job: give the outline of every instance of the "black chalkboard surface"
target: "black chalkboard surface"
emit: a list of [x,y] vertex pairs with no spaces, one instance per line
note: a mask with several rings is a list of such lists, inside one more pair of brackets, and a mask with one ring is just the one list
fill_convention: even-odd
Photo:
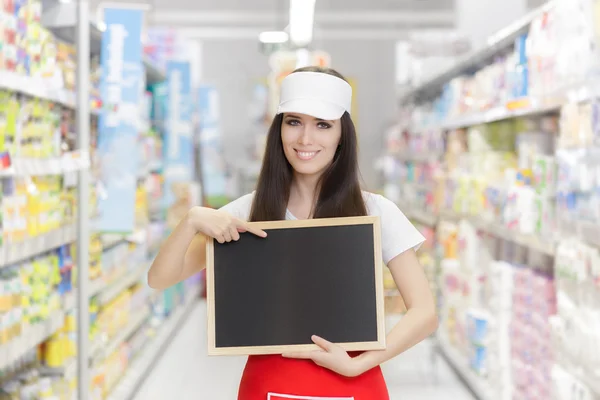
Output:
[[291,350],[297,351],[317,349],[310,338],[314,334],[338,344],[348,351],[376,350],[385,348],[382,262],[379,217],[357,217],[251,223],[267,232],[267,238],[261,238],[249,233],[242,233],[239,241],[220,244],[214,240],[207,240],[207,288],[209,355],[224,355],[279,354]]

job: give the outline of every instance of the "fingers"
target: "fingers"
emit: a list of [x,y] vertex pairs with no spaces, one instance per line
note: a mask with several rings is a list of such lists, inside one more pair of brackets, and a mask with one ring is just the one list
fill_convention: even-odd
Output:
[[322,353],[322,351],[308,351],[306,352],[290,352],[284,353],[283,352],[282,357],[286,358],[303,359],[311,359],[311,360],[317,357],[317,353]]
[[314,335],[311,338],[313,342],[324,350],[329,352],[333,349],[334,345],[330,342],[318,336]]
[[263,238],[267,236],[266,232],[260,229],[255,227],[249,226],[247,222],[237,219],[233,219],[229,224],[220,229],[216,229],[212,236],[221,244],[226,242],[237,241],[240,239],[240,233],[244,232],[248,232]]
[[264,237],[263,238],[267,236],[266,232],[258,228],[251,226],[249,226],[246,222],[239,220],[237,220],[237,229],[244,232],[248,232],[260,237]]
[[236,241],[240,239],[240,236],[238,231],[235,227],[231,227],[233,228],[230,228],[230,235],[232,239],[232,240]]

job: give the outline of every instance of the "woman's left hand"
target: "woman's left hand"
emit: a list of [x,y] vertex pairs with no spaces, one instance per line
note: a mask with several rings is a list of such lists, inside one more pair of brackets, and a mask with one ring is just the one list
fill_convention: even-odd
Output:
[[327,368],[341,375],[348,377],[355,377],[365,372],[359,360],[349,356],[347,352],[339,346],[324,339],[314,335],[312,337],[313,342],[322,349],[306,352],[295,352],[285,353],[281,356],[288,358],[305,359],[310,359],[318,365],[322,367]]

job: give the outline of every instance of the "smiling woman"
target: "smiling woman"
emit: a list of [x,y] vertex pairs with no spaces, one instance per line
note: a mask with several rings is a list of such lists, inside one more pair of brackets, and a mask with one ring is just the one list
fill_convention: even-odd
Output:
[[325,338],[313,336],[312,340],[320,347],[319,351],[278,355],[249,356],[240,384],[238,400],[260,400],[279,398],[314,399],[390,400],[380,364],[400,354],[430,335],[437,327],[434,302],[427,280],[414,252],[425,239],[393,202],[379,195],[362,191],[359,183],[357,137],[351,114],[352,88],[340,74],[330,69],[312,67],[294,71],[282,81],[280,106],[269,130],[262,167],[255,192],[243,196],[219,210],[194,207],[169,238],[157,256],[149,273],[149,284],[159,287],[166,287],[193,274],[204,266],[197,261],[205,258],[203,235],[214,237],[219,243],[241,240],[239,232],[247,231],[262,237],[267,235],[247,221],[274,221],[317,218],[363,216],[380,216],[382,258],[390,270],[408,309],[404,317],[387,335],[386,350],[349,353]]

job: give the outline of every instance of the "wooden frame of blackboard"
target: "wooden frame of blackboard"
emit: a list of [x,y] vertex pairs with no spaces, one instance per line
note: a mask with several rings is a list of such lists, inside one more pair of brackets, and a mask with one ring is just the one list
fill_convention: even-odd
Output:
[[[337,344],[347,351],[357,351],[382,350],[386,348],[386,339],[383,276],[383,265],[381,247],[381,237],[380,220],[378,216],[326,218],[317,219],[251,222],[250,225],[264,230],[354,225],[372,225],[373,229],[374,273],[375,280],[377,335],[377,340],[372,342],[346,343]],[[248,347],[216,347],[214,267],[214,251],[215,241],[212,237],[207,239],[206,246],[206,281],[208,336],[208,355],[213,356],[236,355],[279,354],[291,351],[310,351],[320,349],[316,344],[271,345]]]

